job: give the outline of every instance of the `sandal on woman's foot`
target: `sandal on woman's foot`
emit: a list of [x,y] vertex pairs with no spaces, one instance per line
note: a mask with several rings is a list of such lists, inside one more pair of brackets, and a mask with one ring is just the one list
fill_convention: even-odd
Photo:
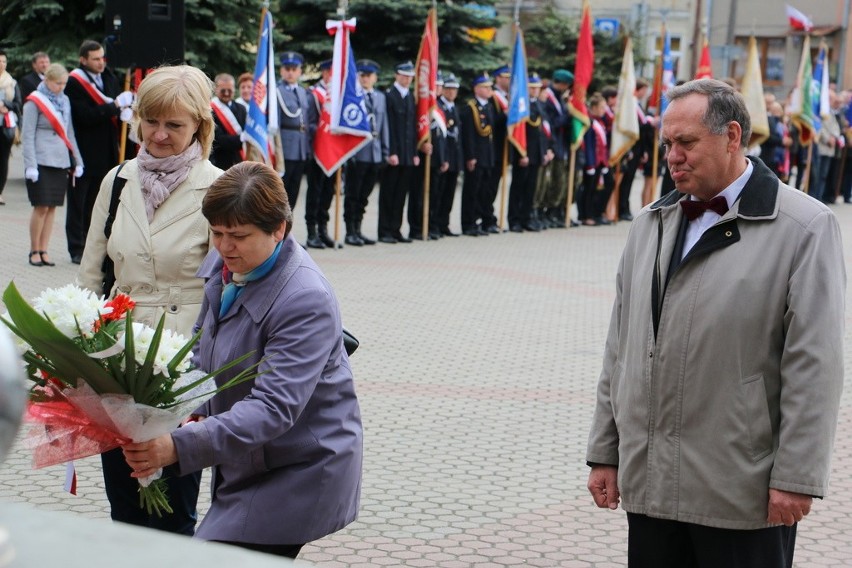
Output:
[[[41,256],[39,251],[30,251],[28,260],[30,265],[35,266],[44,266],[43,262],[41,260]],[[36,262],[33,261],[33,256],[36,256],[39,260]]]
[[44,266],[55,266],[55,263],[52,262],[47,259],[45,255],[47,255],[47,251],[38,251],[40,256],[41,261]]

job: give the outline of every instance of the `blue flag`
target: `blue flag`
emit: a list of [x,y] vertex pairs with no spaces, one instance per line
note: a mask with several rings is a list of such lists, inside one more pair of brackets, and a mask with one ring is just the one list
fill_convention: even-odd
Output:
[[276,75],[272,37],[272,15],[266,10],[258,49],[254,75],[254,84],[247,117],[245,131],[248,137],[248,142],[258,150],[268,165],[273,165],[273,154],[269,133],[277,130],[279,126],[278,115],[278,106],[276,92]]
[[668,101],[665,95],[674,85],[673,64],[673,60],[671,54],[671,47],[670,36],[667,30],[665,32],[662,56],[661,96],[660,107],[660,116],[662,117],[668,105]]
[[527,141],[526,136],[526,122],[530,115],[530,104],[528,88],[528,79],[525,49],[522,31],[518,26],[513,50],[512,71],[509,93],[509,105],[507,119],[508,140],[515,146],[522,155],[526,156]]

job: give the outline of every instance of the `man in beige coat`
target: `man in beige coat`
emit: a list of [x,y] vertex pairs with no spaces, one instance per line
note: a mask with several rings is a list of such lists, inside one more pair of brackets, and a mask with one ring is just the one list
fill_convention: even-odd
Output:
[[750,118],[742,97],[723,82],[708,79],[693,81],[669,91],[670,103],[661,128],[668,164],[677,189],[641,212],[634,222],[618,269],[617,290],[586,458],[592,468],[587,485],[598,507],[627,510],[629,528],[628,559],[630,567],[792,567],[796,525],[810,511],[812,499],[826,495],[843,375],[842,366],[845,286],[846,279],[839,226],[826,206],[780,182],[760,160],[746,159],[744,142],[750,138]]

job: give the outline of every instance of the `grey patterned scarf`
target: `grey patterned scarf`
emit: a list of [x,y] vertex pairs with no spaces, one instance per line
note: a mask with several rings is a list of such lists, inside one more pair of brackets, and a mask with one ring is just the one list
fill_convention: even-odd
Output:
[[153,221],[154,212],[187,177],[191,169],[201,158],[201,144],[195,140],[189,147],[179,154],[162,158],[151,156],[143,142],[137,156],[140,182],[147,215],[149,223]]

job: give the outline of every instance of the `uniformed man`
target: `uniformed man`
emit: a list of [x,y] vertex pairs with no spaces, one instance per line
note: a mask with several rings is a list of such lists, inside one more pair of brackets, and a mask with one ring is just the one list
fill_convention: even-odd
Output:
[[526,133],[526,153],[520,152],[518,148],[512,147],[512,180],[509,194],[508,217],[509,228],[512,232],[539,231],[541,227],[532,221],[532,205],[539,168],[553,159],[553,153],[543,129],[543,113],[542,104],[538,99],[542,85],[541,77],[533,71],[528,78],[528,92],[530,104],[530,115],[525,124]]
[[295,207],[299,195],[302,179],[312,155],[311,141],[308,122],[311,111],[311,95],[299,83],[304,63],[303,55],[290,51],[284,53],[280,59],[280,80],[277,85],[277,94],[279,109],[280,132],[284,158],[285,169],[283,180],[291,208]]
[[557,69],[552,75],[551,85],[543,90],[541,96],[544,106],[545,115],[551,131],[551,146],[555,156],[548,166],[548,175],[543,176],[544,182],[537,189],[533,207],[538,211],[536,216],[542,224],[550,228],[562,228],[566,226],[564,218],[569,160],[571,149],[571,132],[572,120],[566,105],[566,100],[569,95],[569,89],[574,80],[573,73],[564,69]]
[[391,244],[399,242],[410,243],[411,239],[400,234],[406,195],[414,180],[415,170],[420,161],[416,148],[416,112],[414,98],[410,88],[415,73],[413,64],[409,61],[396,66],[394,83],[386,92],[386,100],[389,134],[388,164],[383,174],[380,186],[378,232],[380,242]]
[[[328,234],[327,226],[330,218],[329,211],[334,195],[334,174],[327,176],[315,160],[309,160],[307,168],[307,187],[305,203],[305,218],[308,234],[306,245],[311,248],[334,248],[337,244]],[[326,99],[329,95],[332,65],[332,59],[326,59],[319,64],[321,78],[311,89],[313,103],[309,105],[310,111],[308,121],[308,128],[312,143]]]
[[377,77],[380,67],[374,60],[365,59],[357,62],[358,78],[364,92],[365,103],[373,136],[372,140],[358,151],[346,167],[346,189],[344,199],[344,218],[346,226],[345,243],[355,246],[374,245],[376,241],[363,235],[361,227],[368,201],[382,169],[388,158],[389,136],[385,94],[375,89]]
[[489,233],[499,233],[500,229],[497,224],[498,220],[494,211],[494,202],[499,192],[502,178],[504,174],[504,159],[508,165],[507,126],[509,99],[509,91],[511,79],[511,68],[507,65],[503,65],[493,71],[492,103],[494,107],[493,137],[495,161],[493,173],[489,178],[488,194],[483,196],[482,206],[483,225]]
[[461,129],[458,108],[455,103],[460,85],[459,81],[454,74],[450,73],[444,77],[442,93],[438,98],[438,106],[443,114],[446,125],[446,132],[444,153],[447,166],[440,174],[437,195],[438,203],[430,217],[434,217],[434,225],[441,236],[455,237],[460,235],[451,231],[449,224],[450,214],[452,209],[459,173],[464,169],[464,156],[462,150]]
[[[490,218],[493,199],[489,199],[490,195],[490,181],[495,164],[495,153],[493,129],[495,113],[492,97],[492,80],[488,73],[482,73],[474,78],[472,82],[473,95],[460,110],[465,170],[462,192],[461,220],[463,233],[469,236],[487,236]],[[487,205],[488,210],[483,213],[483,204]]]
[[[440,109],[436,109],[430,121],[430,140],[421,144],[419,148],[421,163],[417,170],[417,183],[412,185],[412,190],[409,194],[408,218],[410,230],[409,237],[416,240],[422,240],[423,208],[426,156],[429,156],[429,205],[427,235],[430,240],[437,240],[441,237],[440,233],[433,224],[433,213],[437,205],[437,199],[439,178],[442,168],[448,167],[445,163],[443,151],[446,133],[445,121]],[[436,80],[436,97],[441,95],[444,82],[442,72],[438,70]]]

